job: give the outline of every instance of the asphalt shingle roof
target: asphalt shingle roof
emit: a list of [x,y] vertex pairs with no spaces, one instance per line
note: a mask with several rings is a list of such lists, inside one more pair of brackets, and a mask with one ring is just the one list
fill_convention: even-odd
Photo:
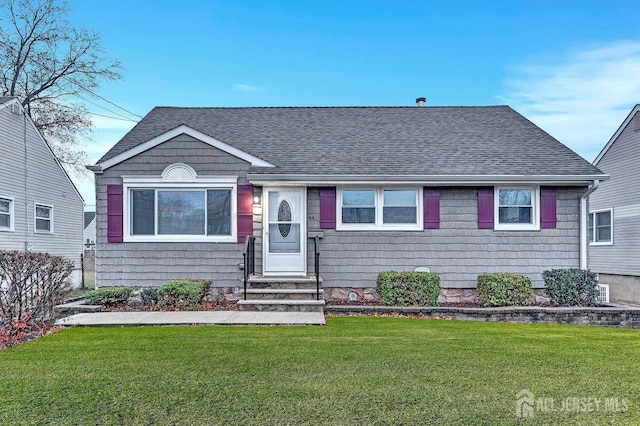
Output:
[[295,174],[434,175],[586,175],[602,174],[598,169],[508,106],[484,106],[480,107],[332,107],[200,108],[156,107],[102,157],[102,162],[183,124],[277,166],[272,169],[259,169],[260,173]]

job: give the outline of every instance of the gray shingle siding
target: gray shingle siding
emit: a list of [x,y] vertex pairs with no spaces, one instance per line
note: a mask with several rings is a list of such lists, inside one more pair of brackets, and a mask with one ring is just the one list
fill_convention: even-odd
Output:
[[[320,271],[326,287],[373,287],[378,273],[385,270],[401,270],[410,271],[419,266],[427,266],[441,277],[441,285],[445,288],[475,288],[478,274],[485,272],[513,272],[525,274],[533,279],[535,288],[542,287],[541,272],[549,268],[579,267],[579,199],[585,188],[566,187],[558,190],[557,228],[532,232],[477,229],[477,193],[475,188],[441,188],[441,229],[402,232],[396,231],[348,231],[322,230]],[[96,262],[99,286],[157,286],[172,278],[201,278],[214,280],[214,286],[232,287],[241,285],[242,271],[238,268],[242,260],[243,244],[225,243],[134,243],[106,244],[104,221],[98,220],[98,240],[103,243],[98,246]],[[309,188],[307,198],[308,230],[319,230],[319,192],[317,188]],[[256,239],[256,269],[259,274],[262,270],[262,208],[257,204],[254,208],[254,235]],[[98,178],[100,188],[120,182],[118,177],[108,178],[103,175]],[[313,243],[309,240],[307,268],[310,274],[314,267]],[[98,211],[105,211],[106,189],[98,191]],[[255,188],[255,195],[261,194],[261,188]]]
[[194,168],[198,176],[238,176],[240,180],[246,176],[249,164],[230,155],[186,135],[181,135],[115,166],[96,176],[97,247],[96,252],[96,278],[98,286],[158,286],[171,279],[188,278],[212,279],[215,286],[239,286],[242,275],[239,266],[242,262],[243,245],[239,243],[219,243],[197,242],[190,243],[146,242],[107,243],[106,232],[106,189],[109,184],[122,184],[122,176],[159,176],[166,167],[175,163],[184,163]]
[[[338,231],[324,229],[321,244],[321,273],[326,287],[374,287],[377,273],[386,270],[412,271],[419,266],[426,266],[441,276],[441,286],[448,288],[475,288],[478,274],[485,272],[514,272],[524,274],[533,278],[535,288],[543,285],[541,274],[543,270],[552,268],[579,267],[579,199],[585,188],[566,187],[558,189],[557,208],[557,227],[533,232],[513,231],[496,231],[488,229],[477,229],[477,190],[473,188],[444,188],[440,189],[441,211],[440,229],[430,229],[418,232],[376,231]],[[316,218],[309,222],[309,229],[319,229],[319,191],[313,188],[308,191],[308,215]],[[311,271],[313,263],[311,256],[308,264]],[[308,250],[312,254],[312,244]]]
[[[0,144],[2,151],[0,158],[0,197],[14,198],[14,232],[0,231],[0,249],[11,250],[24,250],[27,245],[34,251],[64,256],[74,261],[77,269],[76,286],[79,282],[80,261],[83,250],[82,242],[83,224],[83,201],[49,149],[29,122],[20,114],[13,114],[9,108],[2,108],[0,112]],[[34,203],[53,205],[53,234],[34,233]],[[25,158],[25,135],[27,146]]]
[[[640,276],[640,217],[640,173],[638,167],[638,159],[640,159],[640,131],[635,131],[633,119],[631,120],[598,163],[598,167],[605,173],[610,175],[610,180],[601,183],[599,188],[589,197],[589,211],[614,208],[613,219],[613,245],[589,245],[589,268],[596,272],[612,274]],[[631,215],[623,214],[624,207],[635,206],[636,213]]]

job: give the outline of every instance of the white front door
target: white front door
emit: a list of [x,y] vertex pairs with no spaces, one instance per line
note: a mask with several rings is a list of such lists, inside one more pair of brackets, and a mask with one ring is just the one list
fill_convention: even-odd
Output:
[[264,275],[306,275],[306,188],[265,188],[265,193],[263,197],[265,210],[263,243],[264,261]]

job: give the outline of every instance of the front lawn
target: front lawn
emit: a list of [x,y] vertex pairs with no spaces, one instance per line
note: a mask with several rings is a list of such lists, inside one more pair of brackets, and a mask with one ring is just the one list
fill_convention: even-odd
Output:
[[[194,326],[67,329],[29,343],[0,352],[0,424],[408,424],[640,424],[640,330],[560,325],[536,325],[397,318],[329,317],[326,327],[267,327]],[[516,393],[526,389],[534,395],[533,418],[525,420],[516,417]]]

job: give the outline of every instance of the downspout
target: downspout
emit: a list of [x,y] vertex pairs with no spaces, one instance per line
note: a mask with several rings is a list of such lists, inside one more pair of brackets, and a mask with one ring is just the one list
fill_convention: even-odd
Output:
[[600,181],[598,180],[594,180],[592,186],[591,184],[581,197],[580,202],[580,269],[586,270],[588,266],[588,226],[587,222],[588,218],[587,202],[590,195],[593,192],[598,188]]
[[28,167],[29,163],[28,158],[28,147],[27,124],[27,112],[22,108],[23,124],[24,157],[24,210],[25,228],[24,243],[24,251],[29,252],[31,249],[29,241],[30,230],[29,215],[29,186],[28,179],[29,181]]

